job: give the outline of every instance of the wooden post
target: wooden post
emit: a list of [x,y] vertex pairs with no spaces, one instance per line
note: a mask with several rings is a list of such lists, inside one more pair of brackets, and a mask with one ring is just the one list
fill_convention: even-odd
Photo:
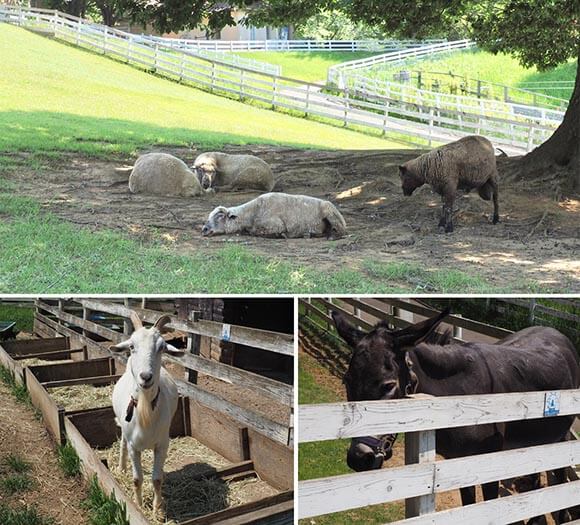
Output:
[[[198,356],[200,355],[201,341],[201,336],[197,334],[188,333],[187,340],[187,352]],[[195,370],[188,369],[188,381],[196,385],[198,381],[198,372]],[[190,321],[195,322],[199,320],[199,311],[192,311],[189,315]]]
[[[405,465],[420,463],[431,462],[435,460],[435,430],[411,432],[405,433]],[[435,511],[435,498],[434,487],[430,485],[431,494],[406,499],[405,504],[405,517],[408,518],[424,515]]]
[[[130,334],[131,330],[131,326],[132,326],[130,321],[128,318],[124,317],[123,327],[123,331],[124,335],[128,336]],[[124,300],[124,306],[128,308],[130,308],[130,301],[127,297]]]

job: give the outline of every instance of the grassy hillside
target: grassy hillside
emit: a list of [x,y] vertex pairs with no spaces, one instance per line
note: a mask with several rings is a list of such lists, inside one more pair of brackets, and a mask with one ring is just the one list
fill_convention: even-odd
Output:
[[[526,83],[542,81],[574,81],[576,74],[576,63],[572,60],[550,71],[540,72],[535,68],[524,68],[517,59],[509,55],[503,54],[494,55],[483,50],[458,52],[434,57],[430,59],[410,61],[406,62],[404,66],[400,64],[393,64],[386,67],[378,67],[371,69],[373,77],[391,79],[393,74],[403,69],[439,72],[450,72],[473,79],[479,79],[514,87],[523,87]],[[566,99],[571,96],[572,88],[557,92],[543,90],[546,94]]]
[[334,52],[314,51],[312,52],[260,52],[238,53],[243,57],[250,58],[282,66],[282,76],[303,80],[310,82],[326,82],[327,71],[330,66],[347,61],[360,59],[369,57],[378,54],[371,52]]
[[0,152],[23,150],[39,152],[74,151],[90,154],[134,153],[137,149],[154,145],[187,145],[192,143],[199,147],[213,148],[222,144],[273,143],[315,148],[385,148],[393,145],[385,140],[254,107],[203,92],[162,79],[92,53],[76,49],[6,24],[0,24],[0,55],[2,59],[2,74],[0,78],[0,122],[3,132],[0,136]]

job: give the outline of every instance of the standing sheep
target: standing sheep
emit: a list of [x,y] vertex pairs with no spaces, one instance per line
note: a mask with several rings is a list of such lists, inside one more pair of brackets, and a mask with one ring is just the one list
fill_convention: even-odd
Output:
[[195,175],[182,160],[169,154],[163,153],[149,153],[140,156],[135,163],[129,179],[129,188],[132,193],[148,193],[169,196],[180,196],[187,197],[199,195],[203,193],[200,183]]
[[221,206],[214,209],[210,214],[207,221],[202,230],[202,236],[239,233],[265,237],[281,237],[290,238],[323,236],[339,238],[346,234],[346,224],[343,217],[334,205],[327,201],[307,196],[278,193],[267,193],[239,206],[228,208]]
[[431,184],[432,190],[441,195],[443,203],[442,213],[439,223],[439,229],[448,232],[453,232],[452,211],[457,189],[469,191],[476,188],[482,199],[489,200],[493,197],[494,210],[493,219],[493,225],[499,221],[498,191],[496,160],[493,146],[488,139],[478,136],[468,136],[424,154],[399,166],[400,175],[404,196],[410,196],[419,187],[426,183]]
[[269,165],[261,159],[252,155],[233,155],[217,152],[207,152],[198,156],[194,162],[193,169],[196,173],[203,189],[207,191],[219,186],[224,189],[252,189],[270,192],[275,184],[273,173]]

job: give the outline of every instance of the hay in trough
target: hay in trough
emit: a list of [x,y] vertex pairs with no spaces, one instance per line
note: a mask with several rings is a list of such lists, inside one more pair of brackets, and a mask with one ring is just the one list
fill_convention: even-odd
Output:
[[26,367],[42,365],[48,365],[61,364],[70,363],[74,361],[72,359],[52,360],[48,360],[37,358],[26,359],[18,360],[18,362],[21,366]]
[[[144,475],[143,492],[143,512],[153,525],[175,525],[182,521],[221,510],[277,493],[277,491],[258,478],[249,478],[229,482],[218,479],[199,478],[204,473],[208,475],[216,470],[228,466],[230,462],[192,437],[180,437],[171,440],[167,459],[164,466],[165,478],[163,486],[164,511],[161,516],[155,516],[152,510],[153,490],[151,479],[153,453],[150,449],[142,452],[142,463]],[[113,475],[123,488],[129,497],[133,498],[133,485],[130,458],[128,458],[127,470],[122,473],[118,467],[120,441],[116,441],[111,448],[98,452],[101,458],[106,460]]]
[[100,386],[88,385],[79,385],[50,388],[49,393],[56,403],[64,408],[68,411],[89,409],[110,406],[114,384]]

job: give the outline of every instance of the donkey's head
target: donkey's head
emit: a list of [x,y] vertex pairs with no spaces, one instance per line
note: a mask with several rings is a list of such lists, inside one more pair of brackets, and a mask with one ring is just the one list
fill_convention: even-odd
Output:
[[162,356],[164,352],[174,356],[181,356],[185,353],[178,350],[163,339],[160,332],[166,324],[170,322],[170,316],[161,316],[151,328],[145,328],[135,312],[131,312],[131,319],[134,331],[129,339],[109,348],[114,352],[130,352],[129,358],[127,362],[127,368],[132,375],[135,383],[139,389],[147,390],[159,383]]
[[[344,314],[333,312],[332,316],[339,334],[353,351],[348,369],[343,379],[349,401],[384,400],[398,399],[416,392],[418,387],[418,379],[412,369],[412,362],[406,352],[421,342],[444,342],[449,340],[449,334],[442,336],[436,336],[436,328],[449,313],[449,309],[445,309],[441,314],[401,330],[390,330],[385,322],[378,323],[368,334],[362,331],[349,322]],[[353,438],[347,456],[347,463],[352,470],[361,471],[381,468],[383,461],[390,459],[395,435],[384,435],[378,437],[372,436]]]

